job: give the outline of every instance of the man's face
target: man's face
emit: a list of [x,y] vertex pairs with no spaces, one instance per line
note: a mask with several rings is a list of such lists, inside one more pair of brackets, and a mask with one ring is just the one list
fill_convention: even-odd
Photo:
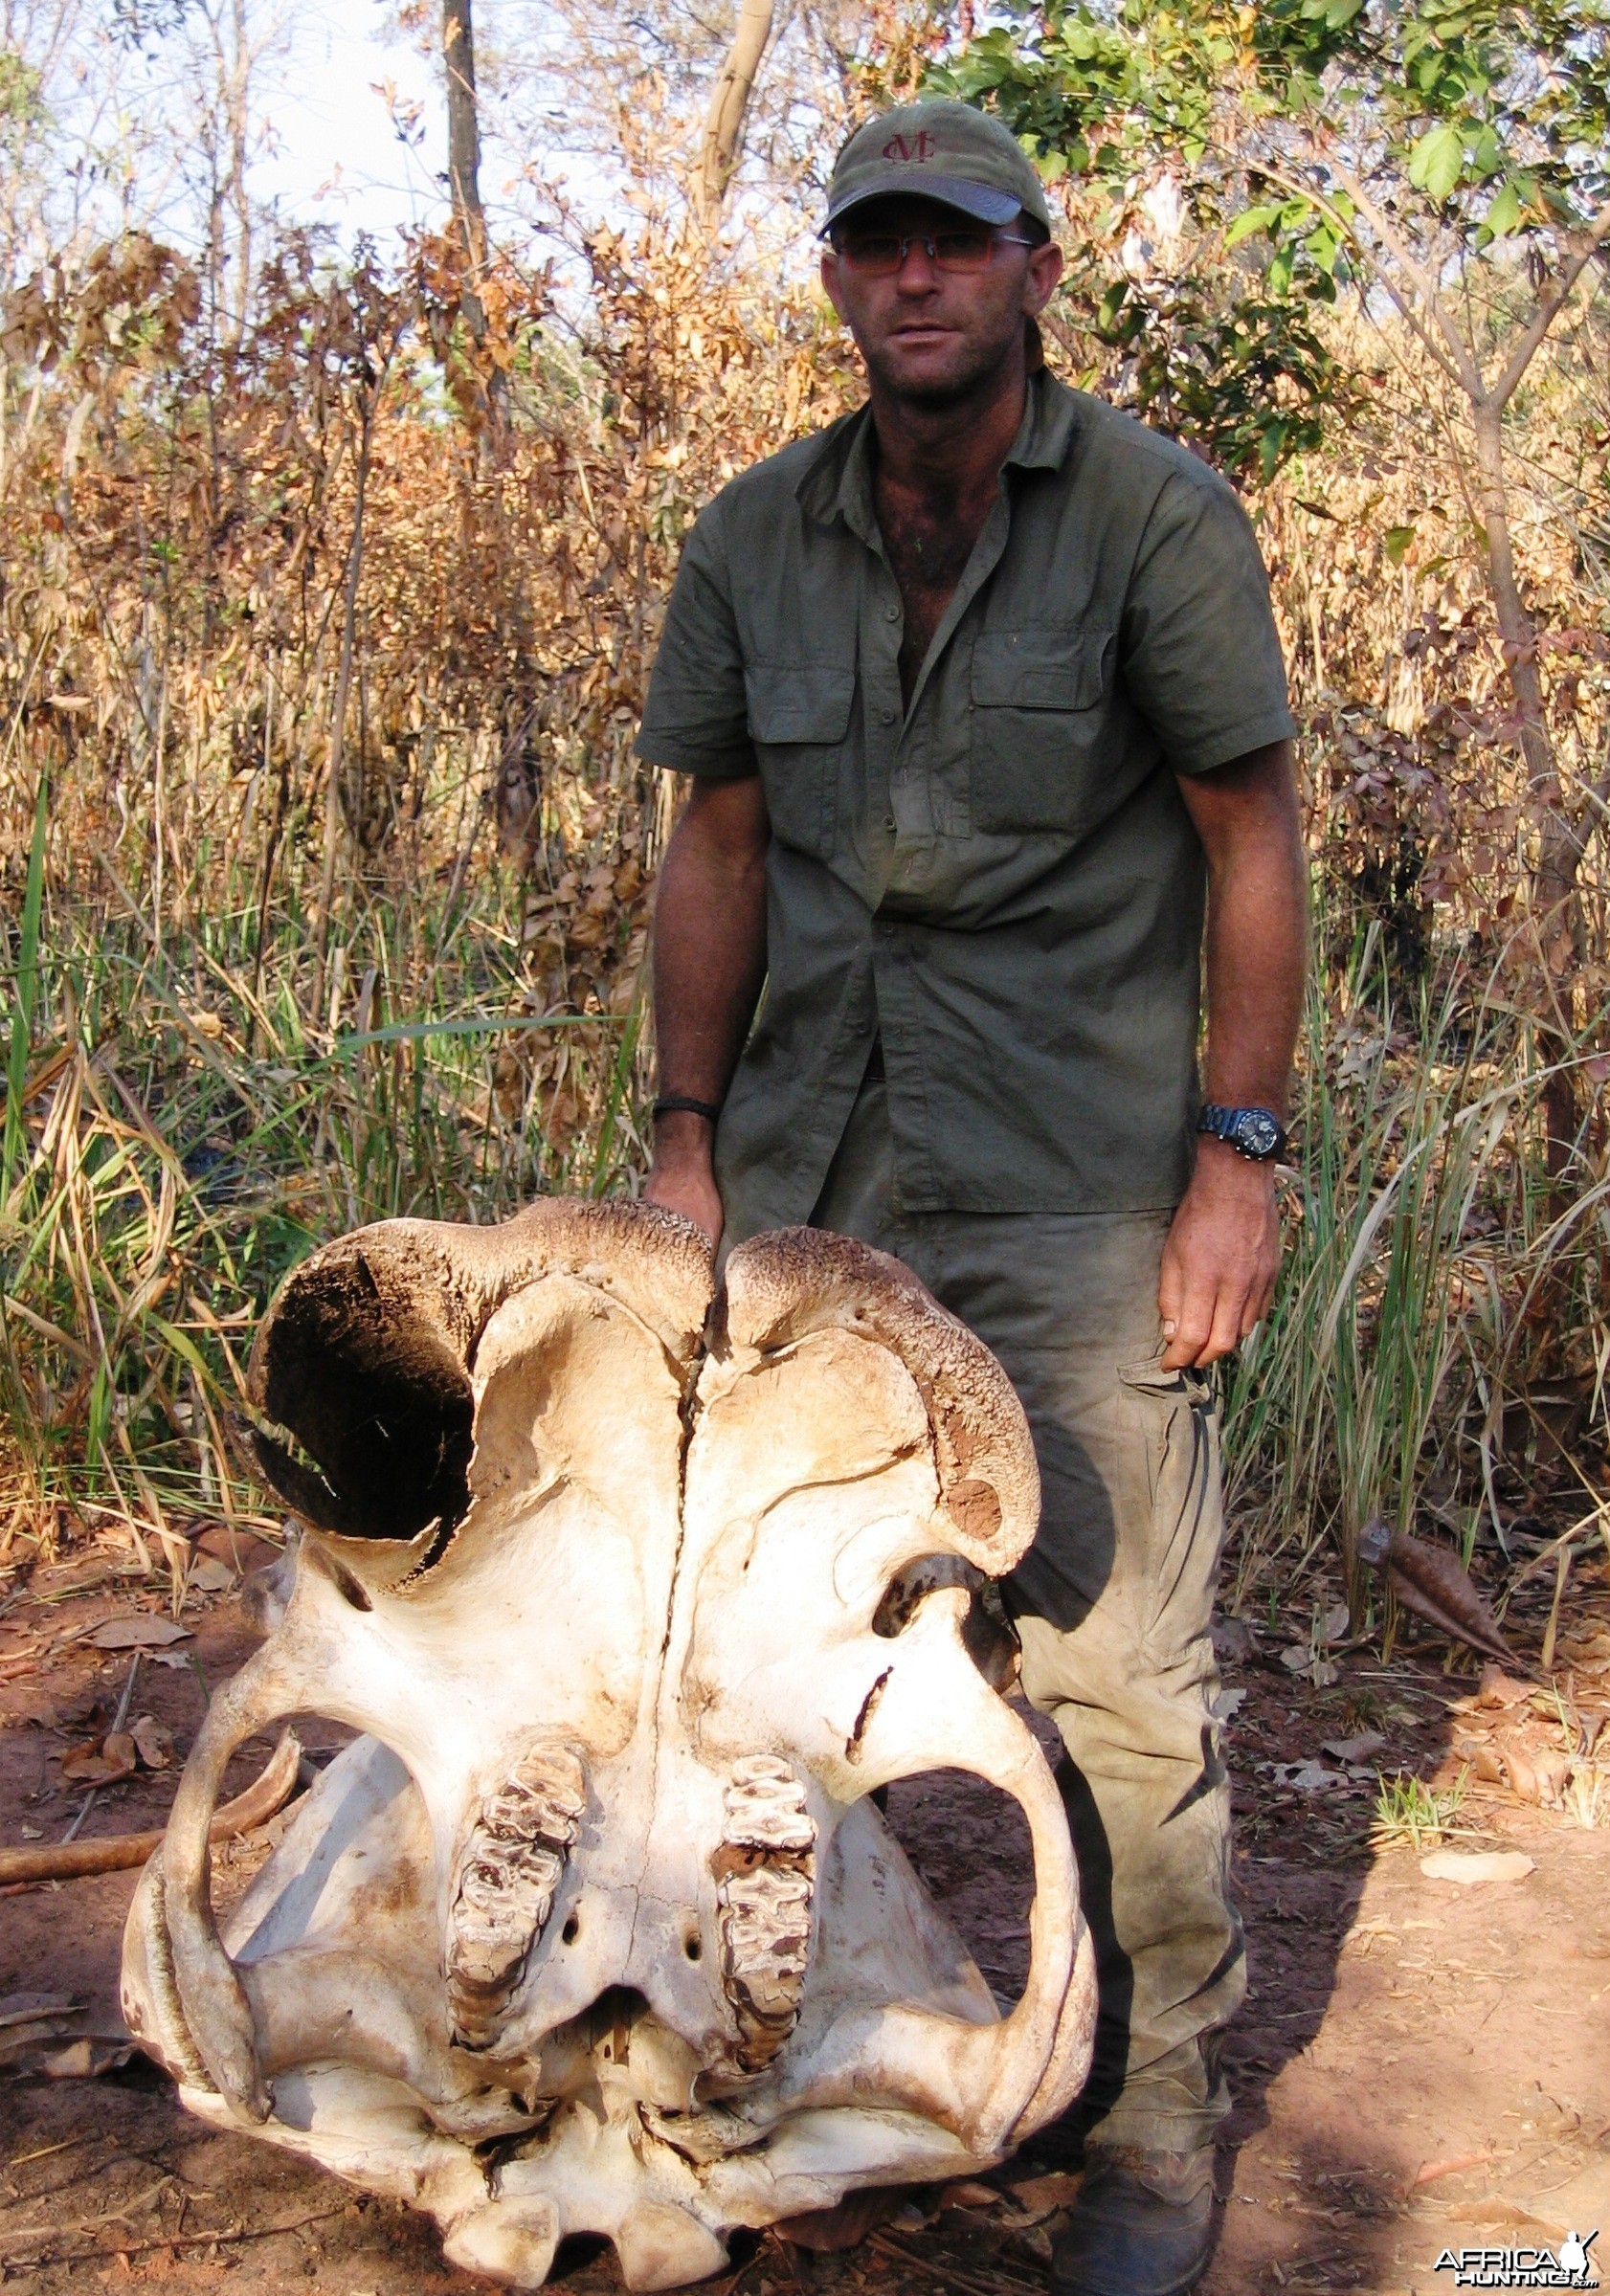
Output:
[[[943,271],[922,244],[913,244],[897,273],[869,277],[831,248],[822,255],[823,284],[841,319],[848,324],[873,379],[891,393],[916,404],[939,405],[964,396],[1001,367],[1021,335],[1024,316],[1037,316],[1048,301],[1062,270],[1061,253],[1052,243],[1033,248],[1000,243],[1031,229],[1021,217],[1000,228],[987,264],[976,271]],[[908,195],[868,201],[846,217],[834,235],[844,243],[890,234],[988,233],[988,227],[939,202]]]

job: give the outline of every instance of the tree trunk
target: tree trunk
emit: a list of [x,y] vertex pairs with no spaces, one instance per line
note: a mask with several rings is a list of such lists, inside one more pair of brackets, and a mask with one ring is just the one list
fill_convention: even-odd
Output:
[[365,402],[361,417],[362,438],[355,477],[353,524],[345,583],[342,640],[333,708],[325,786],[322,871],[315,925],[315,963],[310,1018],[316,1030],[323,1020],[329,936],[341,837],[346,730],[355,648],[356,607],[363,563],[365,506],[374,422],[384,373]]
[[695,201],[707,225],[717,220],[736,163],[743,127],[754,82],[773,23],[773,0],[742,0],[734,36],[714,93],[704,134]]
[[[1514,565],[1503,457],[1502,406],[1487,400],[1472,408],[1490,589],[1515,704],[1532,809],[1538,823],[1539,850],[1533,882],[1540,975],[1544,1001],[1554,1005],[1554,1020],[1545,1019],[1540,1043],[1547,1059],[1557,1064],[1569,1057],[1569,1002],[1577,952],[1576,881],[1581,850],[1563,807],[1556,758],[1548,728],[1537,658],[1537,631],[1521,596]],[[1561,1066],[1546,1084],[1547,1162],[1551,1178],[1557,1180],[1571,1155],[1576,1131],[1576,1099],[1571,1073]]]
[[243,338],[250,302],[252,265],[252,213],[247,180],[251,134],[250,96],[253,57],[245,0],[233,0],[232,12],[233,50],[228,83],[230,147],[229,196],[234,209],[237,234],[232,315],[235,342]]
[[[471,276],[477,279],[485,263],[487,244],[484,212],[480,186],[480,143],[471,0],[443,0],[442,37],[447,88],[449,177],[455,222]],[[471,289],[465,293],[465,315],[479,342],[484,323],[479,298]]]
[[[488,236],[480,183],[481,153],[473,25],[473,0],[443,0],[442,35],[447,89],[449,142],[449,176],[455,223],[464,264],[458,303],[468,336],[478,354],[482,352],[487,334],[486,310],[481,292],[488,257]],[[484,467],[496,467],[503,461],[506,448],[507,382],[503,370],[488,357],[472,361],[483,416],[477,444]]]

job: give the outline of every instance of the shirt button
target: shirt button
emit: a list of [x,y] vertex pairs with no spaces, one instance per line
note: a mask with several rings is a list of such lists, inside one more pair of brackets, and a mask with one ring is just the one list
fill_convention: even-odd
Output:
[[895,722],[896,712],[892,707],[885,706],[881,709],[880,714],[881,721],[885,724],[891,724]]
[[885,606],[884,613],[884,618],[891,623],[897,622],[900,618],[900,608],[892,603]]
[[883,826],[886,832],[893,833],[897,827],[895,815],[890,813],[885,814],[883,821]]

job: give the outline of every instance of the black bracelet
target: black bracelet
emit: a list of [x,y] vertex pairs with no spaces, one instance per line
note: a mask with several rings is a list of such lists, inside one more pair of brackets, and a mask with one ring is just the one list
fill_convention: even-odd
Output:
[[685,1095],[672,1093],[660,1096],[653,1104],[653,1116],[657,1121],[663,1115],[682,1112],[691,1113],[703,1117],[713,1126],[720,1120],[721,1105]]

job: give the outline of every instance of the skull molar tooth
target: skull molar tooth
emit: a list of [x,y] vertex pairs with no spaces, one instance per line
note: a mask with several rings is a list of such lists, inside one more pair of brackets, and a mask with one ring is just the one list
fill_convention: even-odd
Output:
[[738,2062],[745,2072],[760,2073],[775,2059],[796,2022],[809,1958],[816,1828],[806,1807],[806,1788],[786,1760],[758,1754],[735,1762],[725,1796],[724,1840],[714,1860],[724,1988],[735,2013],[739,2030]]
[[484,2050],[496,2039],[504,2014],[548,1921],[587,1801],[582,1763],[568,1748],[540,1747],[527,1750],[505,1784],[484,1796],[469,1826],[457,1863],[446,1959],[446,1978],[454,2039],[462,2047]]
[[730,1843],[808,1853],[815,1848],[816,1827],[807,1811],[805,1787],[786,1761],[776,1756],[753,1755],[735,1761],[725,1797],[727,1817],[723,1838]]

